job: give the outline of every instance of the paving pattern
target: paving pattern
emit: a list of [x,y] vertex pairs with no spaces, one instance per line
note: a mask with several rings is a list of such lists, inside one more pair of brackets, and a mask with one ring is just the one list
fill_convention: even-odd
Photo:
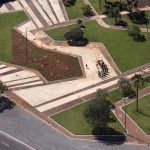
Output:
[[3,64],[5,63],[0,63],[0,80],[1,80],[7,85],[9,89],[13,90],[27,87],[35,85],[34,86],[44,85],[43,84],[43,82],[38,75],[30,70],[28,70],[24,68],[13,65],[5,64],[7,63]]
[[25,11],[31,20],[33,24],[34,24],[36,28],[40,28],[45,27],[49,25],[57,24],[63,22],[64,22],[69,19],[68,18],[65,12],[65,10],[63,6],[62,1],[58,0],[34,0],[30,1],[26,0],[20,0],[16,1],[3,4],[0,8],[0,13],[4,13],[20,11]]

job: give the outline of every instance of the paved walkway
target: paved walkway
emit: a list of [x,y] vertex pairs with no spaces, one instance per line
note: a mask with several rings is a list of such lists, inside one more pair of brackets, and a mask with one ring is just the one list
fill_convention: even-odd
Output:
[[[137,125],[127,114],[126,123],[127,121],[126,125],[128,134],[127,136],[128,136],[127,140],[131,140],[135,140],[135,144],[137,140],[141,143],[144,143],[150,145],[150,136],[147,136],[139,126],[137,126]],[[125,99],[124,99],[116,103],[115,104],[116,108],[114,109],[113,110],[114,113],[124,126],[125,126],[125,112],[121,108],[125,106]],[[150,87],[149,87],[145,88],[146,89],[140,91],[139,94],[139,99],[149,94],[150,94]],[[136,97],[132,97],[134,98],[126,98],[126,103],[127,105],[135,101],[136,99]],[[133,138],[134,136],[134,139]]]

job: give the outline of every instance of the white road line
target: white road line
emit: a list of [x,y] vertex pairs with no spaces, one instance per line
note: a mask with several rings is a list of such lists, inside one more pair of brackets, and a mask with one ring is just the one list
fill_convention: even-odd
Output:
[[55,17],[49,5],[46,0],[38,0],[41,5],[43,8],[47,13],[54,23],[55,24],[59,23],[58,22]]
[[45,21],[49,24],[52,25],[51,21],[49,19],[39,5],[35,0],[32,0],[33,3],[40,13]]
[[1,143],[8,147],[9,147],[11,146],[5,143],[6,142],[1,141]]
[[65,20],[65,19],[60,6],[58,0],[49,0],[56,14],[58,19],[60,22],[64,22]]
[[20,1],[25,8],[25,9],[30,15],[31,17],[32,15],[32,18],[38,26],[40,28],[44,27],[43,26],[39,20],[31,9],[28,5],[25,0],[22,0]]
[[37,150],[28,145],[13,137],[9,135],[2,131],[0,131],[0,133],[1,133],[16,141],[32,149],[33,150]]

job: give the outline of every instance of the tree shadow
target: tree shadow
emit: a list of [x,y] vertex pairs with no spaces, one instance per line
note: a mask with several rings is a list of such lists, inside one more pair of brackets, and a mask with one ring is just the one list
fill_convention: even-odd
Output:
[[64,1],[64,5],[67,7],[70,7],[75,5],[76,0],[69,0],[66,4]]
[[4,112],[3,111],[8,109],[9,110],[13,109],[14,108],[16,104],[11,101],[7,98],[3,96],[0,96],[0,113]]
[[116,130],[112,129],[114,128],[107,127],[105,128],[97,128],[93,129],[92,134],[95,135],[96,139],[97,140],[104,143],[104,144],[109,145],[119,145],[123,144],[126,140],[126,136],[120,132]]
[[89,44],[89,42],[87,38],[83,38],[82,40],[78,41],[68,41],[67,43],[71,46],[87,46],[85,45]]
[[134,23],[140,25],[147,24],[147,20],[145,12],[133,12],[135,13],[128,14],[129,19],[133,22],[131,23]]
[[9,2],[13,2],[17,0],[0,0],[0,7],[4,4]]
[[126,24],[128,23],[123,20],[120,20],[114,24],[117,26],[120,26],[127,27],[128,24]]
[[137,140],[145,144],[150,145],[150,143],[145,142],[145,141],[133,136],[129,134],[128,135],[128,136]]
[[148,115],[144,113],[143,113],[140,111],[137,112],[147,117],[150,117],[150,115]]

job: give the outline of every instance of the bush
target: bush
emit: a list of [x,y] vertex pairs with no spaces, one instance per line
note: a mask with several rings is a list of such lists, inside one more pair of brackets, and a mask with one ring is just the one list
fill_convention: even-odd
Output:
[[77,41],[79,41],[83,39],[84,32],[83,32],[81,28],[76,28],[72,29],[70,31],[66,32],[64,36],[66,40]]
[[140,28],[138,27],[140,26],[134,25],[130,26],[128,26],[127,29],[128,35],[132,37],[134,38],[132,39],[134,39],[138,38],[141,32]]
[[87,6],[82,7],[83,13],[85,16],[93,16],[94,15],[92,11],[92,7],[91,9],[90,5],[85,5]]
[[97,89],[96,94],[97,97],[101,97],[101,96],[105,97],[108,96],[107,91],[104,89]]

